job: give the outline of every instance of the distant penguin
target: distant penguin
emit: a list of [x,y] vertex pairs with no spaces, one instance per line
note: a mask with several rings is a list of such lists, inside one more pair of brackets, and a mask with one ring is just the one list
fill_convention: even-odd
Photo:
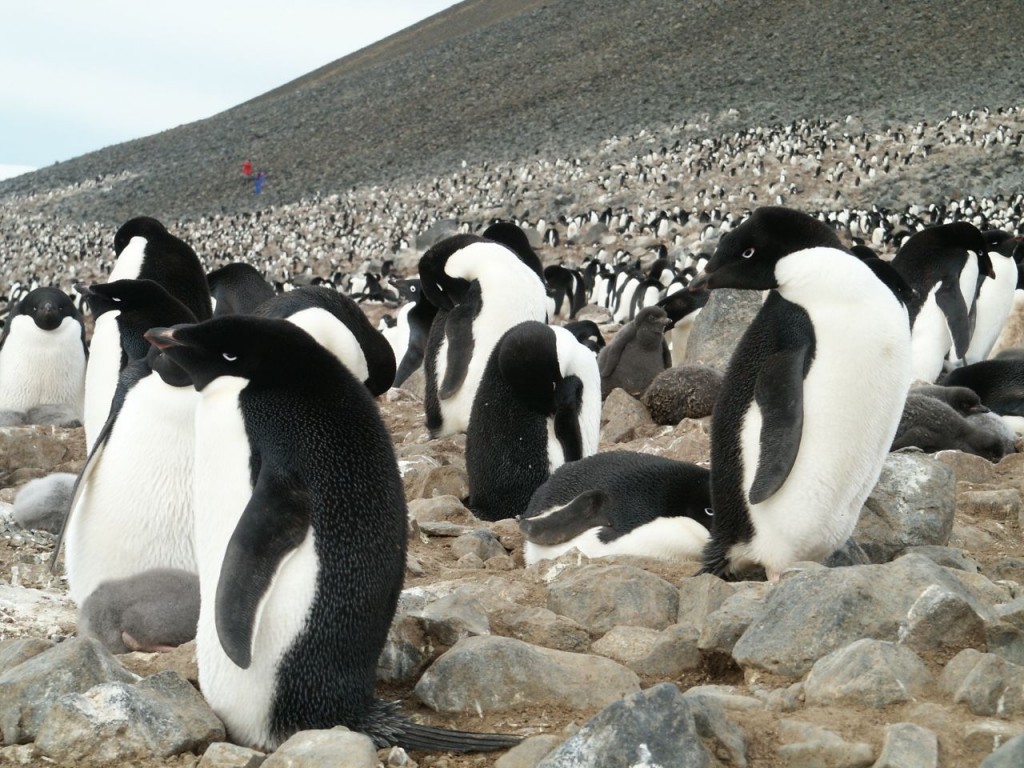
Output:
[[567,320],[573,318],[586,303],[585,289],[582,277],[573,271],[561,265],[550,265],[544,269],[543,273],[553,305],[551,316]]
[[553,559],[575,547],[588,557],[633,555],[671,560],[699,559],[709,537],[708,529],[711,522],[710,471],[696,465],[647,454],[625,451],[611,451],[599,453],[562,466],[534,493],[518,524],[525,537],[524,558],[527,565],[546,559]]
[[79,635],[97,639],[113,654],[133,652],[166,652],[195,638],[199,614],[199,580],[195,572],[166,568],[155,568],[129,577],[105,582],[92,592],[82,605],[78,622]]
[[[162,223],[150,217],[137,217],[128,221],[117,230],[114,239],[114,248],[117,259],[108,279],[112,282],[124,279],[154,281],[189,309],[198,321],[212,317],[211,301],[206,276],[198,256],[188,244],[168,232]],[[107,418],[119,374],[128,360],[120,346],[119,311],[116,306],[99,307],[88,297],[85,298],[95,319],[90,345],[90,358],[86,373],[84,424],[87,447],[91,449]]]
[[193,543],[194,414],[199,398],[184,372],[149,346],[142,335],[151,327],[195,320],[190,310],[150,280],[120,280],[88,288],[91,300],[115,303],[121,308],[118,320],[129,360],[119,378],[108,419],[98,436],[77,484],[66,521],[54,550],[53,563],[63,546],[69,594],[79,607],[102,582],[133,576],[156,566],[196,571]]
[[921,394],[912,388],[907,396],[900,422],[891,445],[893,451],[913,446],[929,454],[943,450],[957,450],[976,455],[994,462],[1001,460],[1005,453],[1003,442],[996,436],[987,431],[978,428],[944,401],[927,394]]
[[670,322],[666,328],[666,335],[670,350],[672,367],[684,364],[688,339],[697,317],[707,302],[710,292],[705,290],[692,291],[680,290],[667,296],[656,304],[666,312]]
[[426,425],[432,437],[443,437],[467,429],[474,396],[491,351],[498,340],[509,328],[526,320],[546,321],[547,301],[545,288],[537,273],[507,247],[496,242],[471,235],[458,235],[440,242],[425,253],[419,263],[419,273],[424,294],[439,310],[431,328],[424,360]]
[[82,317],[67,294],[57,288],[41,287],[30,292],[14,306],[0,336],[0,411],[26,412],[41,405],[59,406],[67,410],[69,416],[79,420],[83,419],[85,376],[87,356]]
[[595,356],[566,329],[528,320],[509,329],[493,348],[475,397],[468,426],[465,453],[470,495],[469,507],[477,517],[487,520],[510,518],[522,513],[533,492],[557,467],[597,452],[600,422],[600,381]]
[[774,581],[791,562],[823,559],[844,543],[856,524],[862,504],[877,481],[897,427],[911,378],[908,309],[897,299],[897,287],[906,287],[896,271],[873,270],[841,247],[833,230],[810,216],[791,209],[764,206],[723,237],[703,273],[691,283],[691,288],[770,290],[768,297],[741,339],[731,359],[712,416],[711,450],[713,519],[711,540],[705,550],[703,572],[732,577],[760,564]]
[[578,341],[589,349],[596,355],[606,344],[598,325],[593,320],[576,320],[561,326],[566,330],[570,332]]
[[[905,241],[890,264],[916,292],[908,308],[912,325],[912,361],[913,379],[932,383],[940,376],[947,352],[955,360],[963,359],[968,350],[973,330],[974,304],[979,281],[992,272],[987,250],[979,230],[967,221],[929,227],[914,234]],[[970,299],[965,298],[965,287]]]
[[974,329],[969,347],[964,358],[967,365],[987,359],[1005,325],[1013,305],[1014,295],[1019,279],[1018,263],[1014,260],[1014,250],[1020,247],[1017,240],[1009,233],[997,230],[991,230],[983,233],[994,274],[994,279],[983,281],[977,297],[977,310]]
[[386,392],[394,382],[396,367],[394,352],[382,333],[375,328],[355,301],[346,295],[322,286],[304,286],[276,296],[260,306],[256,314],[265,317],[286,319],[309,333],[344,364],[376,396]]
[[213,316],[222,316],[226,314],[252,314],[264,302],[274,297],[275,293],[273,286],[267,282],[257,269],[251,265],[241,262],[231,262],[209,273],[207,279],[214,307]]
[[671,365],[671,358],[663,332],[670,321],[662,307],[645,307],[635,318],[620,329],[606,346],[598,353],[598,362],[601,378],[602,399],[607,397],[614,388],[621,388],[634,397],[640,397],[656,376]]
[[148,340],[187,371],[201,397],[197,415],[196,538],[201,598],[196,650],[201,691],[235,742],[270,752],[297,731],[343,725],[371,736],[378,748],[397,744],[407,749],[487,750],[505,748],[519,741],[514,737],[467,734],[414,724],[399,714],[395,705],[374,698],[377,662],[393,619],[405,569],[407,510],[391,439],[367,387],[305,331],[281,319],[225,315],[202,324],[148,331]]

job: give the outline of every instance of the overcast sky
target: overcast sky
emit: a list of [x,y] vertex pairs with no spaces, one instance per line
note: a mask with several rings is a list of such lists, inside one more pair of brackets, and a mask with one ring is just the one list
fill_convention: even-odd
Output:
[[145,0],[31,0],[0,4],[0,178],[65,160],[114,144],[149,135],[219,113],[411,25],[454,4],[453,0],[384,0],[377,2],[318,0],[177,0],[168,3]]

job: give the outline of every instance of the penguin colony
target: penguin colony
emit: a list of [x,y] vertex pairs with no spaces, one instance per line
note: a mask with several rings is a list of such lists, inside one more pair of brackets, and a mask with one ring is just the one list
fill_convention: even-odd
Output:
[[[410,723],[373,695],[373,670],[402,584],[406,508],[392,450],[372,398],[392,385],[404,362],[425,372],[438,401],[430,429],[437,435],[466,431],[471,491],[469,506],[481,511],[510,473],[488,476],[507,456],[480,436],[507,434],[529,422],[537,471],[517,478],[525,459],[510,460],[518,502],[485,518],[520,515],[531,562],[573,547],[594,555],[619,552],[702,558],[704,571],[737,578],[759,565],[774,579],[793,561],[824,558],[844,542],[903,423],[932,408],[903,409],[913,379],[981,389],[979,407],[1024,417],[1016,388],[1024,374],[1010,359],[996,377],[982,366],[1011,310],[1005,287],[1019,271],[1020,200],[959,200],[945,208],[808,215],[747,200],[724,214],[728,200],[704,190],[700,210],[606,211],[529,225],[538,243],[580,239],[586,228],[651,239],[699,222],[699,241],[608,251],[600,246],[583,262],[538,270],[504,232],[447,227],[402,284],[379,257],[353,271],[305,272],[323,259],[293,256],[289,267],[254,259],[261,268],[205,277],[199,311],[161,269],[142,271],[165,227],[152,219],[132,220],[115,239],[116,260],[95,271],[111,282],[82,285],[94,322],[115,313],[116,345],[89,360],[113,385],[73,501],[64,536],[69,580],[82,611],[82,628],[121,648],[159,648],[182,641],[181,627],[197,617],[201,686],[236,740],[270,749],[297,729],[342,723],[370,734],[377,744],[455,750],[504,748],[513,738],[445,732]],[[563,328],[589,304],[598,304],[624,327],[642,316],[665,316],[664,329],[690,320],[720,287],[769,292],[730,365],[712,419],[711,468],[596,451],[601,378],[594,347]],[[189,436],[193,467],[170,471],[198,497],[153,522],[167,535],[176,524],[197,530],[184,561],[130,563],[125,555],[110,563],[128,568],[81,580],[71,574],[89,547],[75,541],[100,506],[87,498],[108,481],[111,448],[143,445],[138,415],[177,396],[187,390],[197,427]],[[399,303],[416,277],[433,315],[412,325],[414,298],[394,339],[352,321],[356,298]],[[0,375],[23,368],[3,356],[32,312],[35,275],[11,286],[9,313],[0,345]],[[367,573],[348,573],[354,555],[327,543],[352,518],[366,524],[355,543],[377,551]],[[154,591],[180,595],[171,626],[153,631],[137,602]],[[813,125],[778,131],[775,158],[797,167]],[[133,318],[127,296],[153,283],[170,298],[145,305],[155,313]],[[987,457],[998,458],[991,442],[951,425],[949,431]],[[657,345],[662,369],[686,355],[668,336]],[[843,315],[821,299],[829,290],[844,292]],[[740,155],[725,141],[717,149],[726,168]],[[374,612],[335,599],[354,590]],[[346,636],[333,636],[324,617],[341,618]],[[859,436],[838,451],[831,430]],[[441,402],[464,388],[462,400],[447,414]],[[313,309],[319,322],[303,325],[292,318]],[[858,403],[867,395],[874,411],[868,424]],[[855,242],[892,254],[852,253]],[[514,350],[517,339],[536,351],[535,359]],[[364,453],[345,455],[354,432]],[[1014,132],[994,128],[988,134],[1013,142]],[[314,283],[324,295],[288,290]],[[643,492],[675,491],[639,504]],[[31,406],[12,401],[0,410],[25,411]],[[922,150],[909,151],[899,159],[911,165]],[[502,284],[517,298],[503,307]],[[918,268],[929,253],[939,269]],[[764,168],[765,153],[743,168]],[[860,158],[859,170],[885,166]],[[60,359],[61,376],[77,364]],[[483,411],[498,396],[503,408]],[[851,349],[850,324],[860,329]]]

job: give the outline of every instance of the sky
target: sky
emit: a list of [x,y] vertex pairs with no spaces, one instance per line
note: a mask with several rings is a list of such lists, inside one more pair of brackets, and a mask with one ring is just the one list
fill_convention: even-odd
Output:
[[380,0],[373,2],[346,0],[130,0],[33,0],[0,4],[0,179],[113,145],[209,117],[248,100],[407,27],[454,4],[453,0]]

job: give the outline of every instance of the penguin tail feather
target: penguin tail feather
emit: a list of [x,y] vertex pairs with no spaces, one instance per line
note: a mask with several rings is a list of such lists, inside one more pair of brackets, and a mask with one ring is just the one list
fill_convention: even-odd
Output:
[[408,750],[416,750],[432,752],[444,751],[457,753],[486,752],[508,749],[522,742],[521,736],[491,733],[480,733],[446,729],[408,722],[404,724],[395,736],[395,744]]

